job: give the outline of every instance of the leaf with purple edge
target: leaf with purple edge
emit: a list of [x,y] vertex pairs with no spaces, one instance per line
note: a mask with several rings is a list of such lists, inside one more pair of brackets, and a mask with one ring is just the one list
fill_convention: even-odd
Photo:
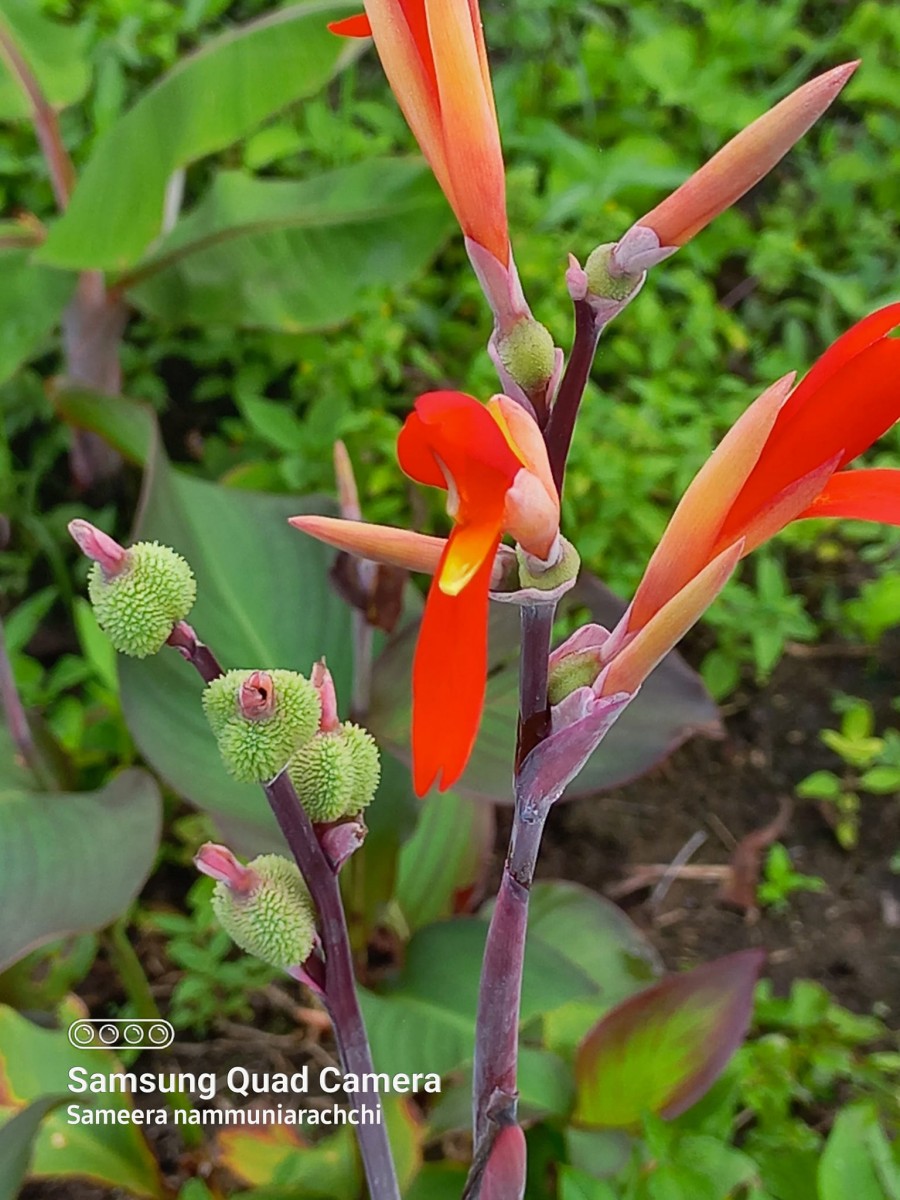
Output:
[[751,949],[721,958],[684,974],[672,976],[623,1002],[609,1013],[589,1033],[578,1049],[575,1066],[577,1093],[575,1120],[586,1127],[636,1127],[647,1112],[673,1118],[686,1110],[706,1093],[744,1038],[751,1018],[754,988],[765,957],[763,950]]

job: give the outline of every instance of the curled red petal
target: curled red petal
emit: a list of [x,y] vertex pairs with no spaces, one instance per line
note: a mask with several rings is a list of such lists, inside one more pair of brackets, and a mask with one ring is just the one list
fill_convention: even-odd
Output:
[[847,363],[875,342],[884,337],[900,324],[900,303],[895,303],[878,310],[859,321],[833,343],[816,362],[792,394],[782,411],[784,419],[803,406],[817,389]]
[[[810,394],[805,380],[785,404],[758,461],[730,511],[719,537],[724,541],[751,522],[755,513],[778,493],[822,463],[838,455],[837,467],[849,463],[882,436],[900,418],[900,340],[883,336],[874,341],[833,372],[820,377],[820,385]],[[794,398],[802,388],[806,398],[801,405],[794,404]]]
[[842,518],[873,521],[900,526],[900,469],[870,469],[838,473],[832,476],[823,492],[809,507],[800,514],[801,518],[837,517]]
[[328,30],[336,35],[351,38],[367,38],[372,36],[372,32],[368,17],[364,12],[327,24]]
[[[456,595],[448,595],[439,587],[440,569],[430,589],[422,620],[413,667],[413,701],[412,726],[413,774],[415,792],[422,797],[436,781],[441,792],[452,786],[466,768],[477,734],[484,703],[487,669],[488,590],[494,556],[499,542],[499,535],[471,581]],[[451,550],[452,535],[444,556]]]

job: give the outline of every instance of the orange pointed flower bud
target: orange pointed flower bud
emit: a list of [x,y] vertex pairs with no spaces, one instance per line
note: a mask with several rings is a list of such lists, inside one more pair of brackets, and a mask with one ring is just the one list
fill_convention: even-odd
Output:
[[638,272],[660,261],[689,240],[760,181],[810,128],[832,103],[859,65],[856,61],[838,66],[803,85],[738,134],[673,193],[637,222],[621,240],[614,252],[619,269],[628,273]]
[[449,513],[455,522],[426,602],[413,670],[413,764],[415,789],[421,796],[437,781],[442,791],[451,786],[466,767],[480,721],[486,684],[488,595],[493,564],[503,533],[511,533],[527,553],[545,561],[558,541],[559,506],[540,430],[523,408],[507,397],[495,397],[485,406],[470,396],[454,392],[438,392],[420,396],[397,441],[401,468],[416,481],[447,490]]
[[485,249],[505,268],[509,265],[509,243],[506,210],[504,169],[495,107],[477,0],[365,0],[365,16],[346,19],[329,26],[336,33],[354,37],[371,35],[392,89],[407,121],[467,237]]
[[900,338],[887,336],[900,325],[900,302],[877,311],[855,325],[826,351],[799,385],[788,395],[792,377],[784,377],[762,394],[733,427],[689,487],[653,555],[630,608],[599,651],[607,665],[594,688],[601,695],[634,690],[718,593],[739,559],[797,518],[846,517],[900,525],[900,470],[839,471],[900,420]]

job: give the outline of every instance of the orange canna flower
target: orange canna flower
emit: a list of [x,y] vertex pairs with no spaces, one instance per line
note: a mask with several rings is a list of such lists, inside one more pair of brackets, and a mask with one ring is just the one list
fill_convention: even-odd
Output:
[[593,688],[598,695],[633,691],[718,594],[740,558],[798,518],[843,517],[900,525],[900,470],[841,470],[900,420],[900,339],[887,336],[900,325],[900,302],[877,311],[855,325],[827,350],[800,384],[791,392],[792,375],[778,381],[762,394],[731,429],[685,493],[653,555],[627,614],[599,651],[607,664]]
[[365,0],[365,14],[333,23],[328,27],[337,34],[353,37],[372,36],[391,87],[407,121],[468,239],[487,250],[506,270],[510,264],[504,168],[495,107],[477,0]]
[[430,393],[419,397],[398,438],[398,456],[402,469],[418,482],[446,490],[453,528],[447,540],[391,528],[318,516],[293,517],[290,523],[320,540],[366,558],[435,574],[424,611],[414,663],[412,735],[414,787],[423,796],[435,782],[444,791],[460,777],[468,761],[480,722],[486,685],[489,589],[498,582],[497,557],[503,535],[508,533],[528,555],[549,565],[559,549],[559,502],[540,429],[523,407],[506,396],[495,396],[485,405],[468,395],[450,391]]

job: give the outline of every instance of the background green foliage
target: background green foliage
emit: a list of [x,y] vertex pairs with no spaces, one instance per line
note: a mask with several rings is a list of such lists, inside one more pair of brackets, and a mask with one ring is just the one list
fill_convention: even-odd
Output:
[[[561,277],[568,249],[583,258],[597,242],[613,239],[745,123],[814,72],[859,55],[864,65],[831,111],[763,185],[651,276],[639,300],[616,322],[604,340],[580,422],[567,483],[564,516],[588,566],[623,594],[632,589],[675,500],[724,429],[765,384],[789,369],[802,370],[853,319],[895,297],[900,128],[895,85],[900,55],[900,15],[874,0],[850,6],[696,2],[584,4],[570,0],[484,6],[509,172],[510,215],[519,269],[536,313],[566,346],[571,316]],[[340,435],[349,445],[371,519],[408,518],[408,500],[394,466],[393,439],[412,396],[428,387],[454,384],[484,395],[496,386],[484,349],[486,312],[457,237],[429,273],[400,295],[365,294],[346,337],[328,337],[134,319],[126,337],[124,391],[159,408],[170,453],[207,478],[291,493],[332,488],[331,444]],[[764,680],[790,640],[808,640],[838,620],[861,560],[880,569],[895,560],[897,534],[861,525],[836,542],[828,526],[798,525],[742,575],[710,615],[718,646],[703,670],[716,695],[728,695],[746,668]],[[44,11],[80,24],[94,70],[83,100],[63,113],[63,132],[77,165],[84,165],[96,138],[154,77],[232,22],[276,8],[259,0],[176,4],[130,0],[43,0]],[[289,180],[415,147],[371,54],[347,70],[326,93],[281,114],[220,157],[220,164]],[[4,560],[0,585],[9,603],[51,572],[65,601],[71,590],[51,542],[71,511],[55,507],[64,439],[34,371],[0,388],[5,433],[0,441],[0,509],[20,511],[30,534]],[[44,218],[52,212],[52,195],[30,130],[11,124],[0,135],[0,202],[7,215],[25,208]],[[207,160],[187,172],[185,206],[206,186],[215,163]],[[894,432],[870,456],[878,464],[897,463],[900,442]],[[814,566],[819,582],[798,599],[778,595],[796,584]],[[437,499],[417,523],[441,527]]]

